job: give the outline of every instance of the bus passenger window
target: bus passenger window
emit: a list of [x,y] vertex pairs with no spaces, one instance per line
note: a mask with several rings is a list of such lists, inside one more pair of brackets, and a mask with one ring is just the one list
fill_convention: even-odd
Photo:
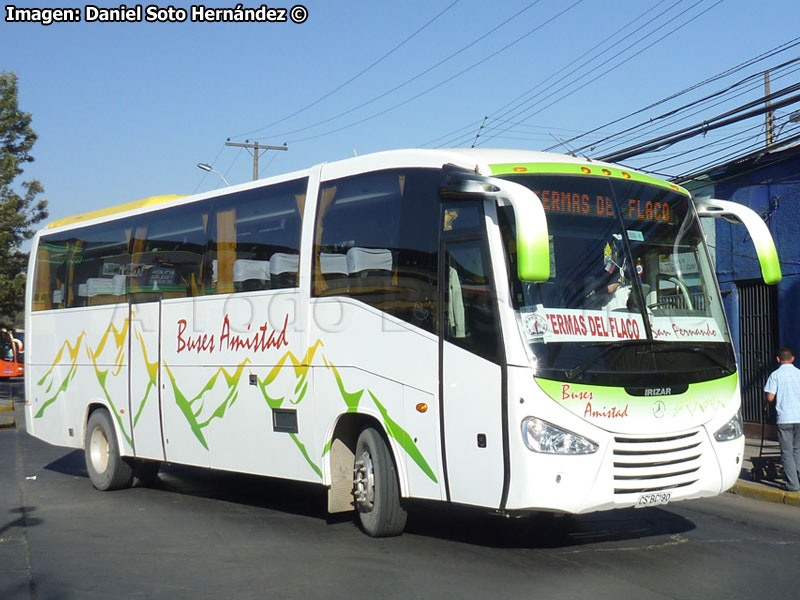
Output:
[[438,266],[438,223],[440,204],[438,196],[439,169],[393,169],[368,173],[322,182],[319,194],[314,236],[314,261],[312,283],[312,296],[350,296],[425,330],[435,332]]
[[36,267],[34,279],[35,283],[32,309],[36,311],[41,310],[46,310],[60,307],[63,301],[67,259],[70,254],[71,244],[67,239],[60,239],[55,236],[48,236],[40,239],[36,255]]
[[130,285],[132,294],[156,294],[162,298],[179,298],[198,295],[202,261],[206,237],[205,230],[211,202],[206,201],[144,214],[136,218],[132,252]]
[[299,179],[244,191],[218,198],[210,221],[204,281],[206,292],[212,294],[298,287],[301,222],[308,179]]
[[96,226],[69,230],[41,238],[37,252],[33,309],[41,310],[123,302],[127,301],[127,275],[130,259],[128,251],[132,228],[131,219],[121,219]]

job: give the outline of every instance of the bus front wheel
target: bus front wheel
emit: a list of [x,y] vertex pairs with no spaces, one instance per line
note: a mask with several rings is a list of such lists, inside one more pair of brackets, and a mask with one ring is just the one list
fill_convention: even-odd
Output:
[[112,420],[107,410],[103,409],[97,409],[92,412],[87,423],[85,443],[85,459],[90,480],[95,488],[102,491],[126,488],[132,485],[134,475],[132,466],[126,459],[121,456]]
[[387,537],[401,534],[406,524],[407,514],[400,502],[399,485],[396,469],[389,448],[380,433],[371,427],[366,427],[359,435],[356,447],[354,470],[354,495],[357,514],[363,530],[372,537]]

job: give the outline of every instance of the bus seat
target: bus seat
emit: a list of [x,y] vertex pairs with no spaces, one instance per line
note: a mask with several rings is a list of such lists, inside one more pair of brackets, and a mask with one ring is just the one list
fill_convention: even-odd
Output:
[[335,253],[321,253],[319,258],[320,262],[320,272],[328,287],[328,291],[339,290],[346,290],[348,286],[348,273],[347,258],[345,254]]
[[127,293],[126,284],[127,276],[119,274],[112,277],[96,277],[88,278],[86,282],[86,290],[87,304],[91,305],[110,304],[124,301]]
[[299,265],[299,256],[294,254],[282,253],[274,253],[269,261],[269,265],[270,277],[273,288],[279,288],[296,287]]
[[373,272],[382,272],[391,273],[393,266],[393,261],[391,251],[387,249],[379,249],[358,247],[354,247],[349,249],[346,255],[346,262],[348,274],[352,277],[359,276]]
[[236,259],[233,266],[233,275],[234,285],[237,290],[253,290],[268,289],[270,280],[270,261],[263,260],[241,259]]
[[126,275],[115,275],[110,278],[101,277],[99,278],[88,278],[86,282],[86,296],[91,297],[103,294],[103,295],[124,296],[126,293]]
[[393,259],[391,251],[387,249],[381,249],[358,247],[348,249],[346,256],[347,268],[352,291],[357,294],[364,293],[384,292],[392,289],[392,277]]

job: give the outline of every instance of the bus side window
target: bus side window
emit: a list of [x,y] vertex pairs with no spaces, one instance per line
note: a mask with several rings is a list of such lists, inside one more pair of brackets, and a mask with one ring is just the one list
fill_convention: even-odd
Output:
[[308,180],[304,178],[236,193],[216,199],[209,227],[209,241],[205,261],[204,284],[207,294],[298,287],[298,279],[301,223]]
[[480,238],[445,243],[444,269],[446,274],[445,281],[444,339],[484,358],[497,362],[499,358],[498,322],[494,306],[494,298],[489,259],[484,239]]
[[144,214],[136,218],[131,252],[132,256],[130,271],[130,290],[132,294],[156,294],[164,298],[177,298],[198,295],[202,261],[206,240],[206,226],[211,205],[210,200]]
[[124,302],[127,294],[126,283],[130,258],[128,249],[132,228],[131,219],[121,219],[93,227],[78,228],[40,238],[37,250],[33,310],[42,310]]
[[314,254],[312,284],[312,296],[350,296],[425,330],[436,331],[438,261],[439,169],[392,169],[367,173],[323,182],[320,187],[314,236]]
[[66,271],[69,241],[58,236],[40,237],[36,255],[36,263],[34,292],[32,308],[35,311],[59,308],[64,296],[63,284]]
[[14,360],[14,354],[13,343],[9,335],[8,335],[4,329],[0,334],[0,360],[10,362]]

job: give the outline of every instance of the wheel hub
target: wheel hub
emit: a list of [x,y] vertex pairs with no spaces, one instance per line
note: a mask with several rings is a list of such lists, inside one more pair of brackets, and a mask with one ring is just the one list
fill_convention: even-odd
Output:
[[109,461],[109,445],[108,440],[102,428],[98,427],[91,434],[89,451],[92,464],[98,473],[102,473],[106,471]]
[[353,492],[356,503],[360,511],[364,512],[368,512],[372,510],[374,506],[375,494],[374,471],[371,456],[365,451],[354,464],[354,488]]

